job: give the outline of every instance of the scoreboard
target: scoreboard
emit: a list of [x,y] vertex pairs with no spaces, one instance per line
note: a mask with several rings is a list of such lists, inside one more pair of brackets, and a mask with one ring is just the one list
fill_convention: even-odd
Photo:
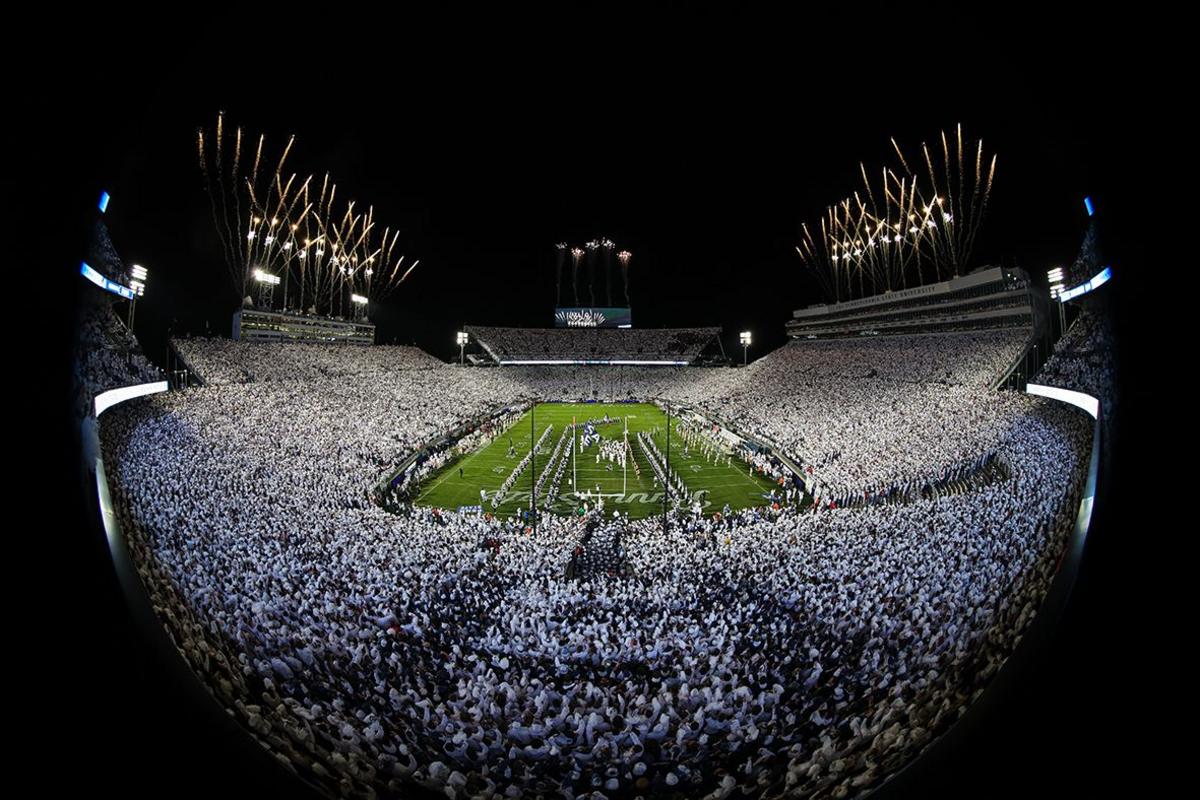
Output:
[[579,308],[566,307],[555,309],[555,327],[560,328],[632,328],[631,309],[627,307],[607,308]]

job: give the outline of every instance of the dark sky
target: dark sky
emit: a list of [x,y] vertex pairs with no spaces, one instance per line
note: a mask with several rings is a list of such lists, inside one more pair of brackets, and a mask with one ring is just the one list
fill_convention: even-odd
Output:
[[[1082,198],[1087,192],[1106,202],[1115,165],[1128,157],[1097,104],[1099,88],[1071,63],[1032,78],[1016,71],[905,79],[897,88],[848,80],[840,91],[790,53],[649,63],[637,53],[615,58],[567,48],[525,49],[493,62],[484,55],[469,68],[412,52],[387,69],[265,82],[206,64],[151,72],[114,65],[106,80],[113,90],[92,109],[102,126],[95,176],[113,195],[109,224],[120,253],[152,270],[152,287],[139,312],[139,334],[153,342],[174,316],[177,330],[228,329],[229,300],[217,290],[225,275],[196,157],[195,129],[213,124],[217,112],[278,144],[293,132],[297,139],[288,167],[302,174],[331,172],[341,195],[374,205],[379,223],[402,229],[401,250],[422,263],[376,316],[386,340],[412,341],[446,358],[454,352],[453,331],[464,324],[551,325],[554,302],[554,243],[607,236],[634,253],[630,278],[634,321],[638,327],[724,325],[727,350],[734,352],[738,330],[752,329],[763,350],[780,342],[790,310],[823,299],[794,252],[801,224],[859,185],[858,165],[891,163],[890,136],[911,148],[959,122],[1000,156],[995,187],[974,260],[978,263],[1013,263],[1039,273],[1074,256],[1085,225]],[[1108,107],[1124,101],[1121,90],[1103,87]]]

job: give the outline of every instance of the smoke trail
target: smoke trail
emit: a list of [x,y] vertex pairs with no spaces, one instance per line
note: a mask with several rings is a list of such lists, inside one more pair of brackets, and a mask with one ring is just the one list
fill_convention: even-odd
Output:
[[596,240],[591,240],[586,244],[587,252],[587,266],[588,282],[589,302],[591,307],[595,308],[594,282],[595,284],[595,267],[600,243]]
[[581,248],[576,247],[571,250],[573,265],[573,283],[574,303],[575,307],[579,307],[578,280],[579,265],[584,253]]
[[631,256],[631,252],[624,250],[618,254],[618,260],[620,261],[622,269],[622,280],[626,307],[630,306],[628,279],[628,269]]
[[604,266],[606,289],[606,303],[608,307],[612,307],[612,268],[614,244],[611,240],[603,239],[601,243],[604,249]]
[[556,308],[561,306],[561,285],[562,273],[568,246],[565,242],[560,242],[555,245],[557,251],[556,260]]

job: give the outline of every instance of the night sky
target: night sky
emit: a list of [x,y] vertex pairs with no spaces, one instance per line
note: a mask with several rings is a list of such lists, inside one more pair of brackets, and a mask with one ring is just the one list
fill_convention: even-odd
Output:
[[[176,23],[141,18],[119,38],[83,19],[56,40],[7,72],[19,95],[6,129],[22,190],[4,178],[25,255],[11,269],[35,265],[36,301],[22,303],[36,341],[26,373],[43,381],[22,413],[53,418],[37,448],[46,464],[30,468],[53,526],[24,520],[14,537],[39,553],[12,557],[45,575],[20,601],[18,622],[33,627],[29,641],[52,639],[20,683],[40,705],[24,738],[36,743],[38,774],[67,790],[118,789],[123,796],[268,796],[280,793],[231,742],[184,716],[187,705],[132,623],[112,580],[69,413],[69,357],[84,231],[101,188],[113,194],[107,222],[123,259],[150,269],[150,286],[138,309],[138,333],[152,358],[161,361],[165,331],[227,331],[232,305],[195,153],[195,132],[224,110],[229,121],[278,141],[297,135],[290,165],[300,174],[330,172],[349,195],[375,206],[377,220],[401,228],[404,251],[423,262],[377,318],[384,341],[413,342],[446,359],[456,354],[452,333],[463,324],[552,325],[555,242],[606,236],[633,252],[631,291],[635,326],[720,324],[731,355],[740,329],[755,332],[753,357],[780,343],[791,310],[823,299],[794,252],[801,226],[859,185],[858,165],[891,161],[890,136],[910,148],[959,122],[999,157],[995,187],[973,261],[1021,265],[1036,277],[1075,256],[1087,222],[1081,198],[1090,194],[1119,235],[1112,288],[1125,333],[1140,329],[1151,313],[1138,216],[1154,206],[1139,181],[1179,147],[1173,140],[1150,144],[1166,126],[1153,90],[1176,68],[1129,55],[1134,45],[1171,49],[1137,20],[1075,17],[1053,32],[1040,17],[1018,18],[1010,31],[984,20],[950,16],[956,32],[924,42],[867,15],[836,28],[815,21],[731,20],[716,11],[697,21],[673,10],[616,20],[598,8],[583,22],[544,12],[522,21],[506,9],[472,22],[355,18],[351,35],[328,29],[337,8],[302,17],[305,38],[201,8]],[[1143,660],[1160,649],[1148,627],[1140,576],[1157,574],[1141,535],[1149,533],[1140,475],[1128,469],[1101,477],[1122,489],[1101,502],[1075,600],[1033,680],[983,730],[964,734],[950,757],[914,777],[920,797],[952,797],[1137,790],[1167,761],[1145,768],[1133,741],[1152,724],[1135,707],[1171,705],[1170,691],[1126,701],[1122,693],[1142,685]],[[1123,427],[1113,465],[1136,464],[1149,439],[1127,434],[1151,394],[1148,359],[1122,334]],[[1185,265],[1174,259],[1158,264],[1159,276]],[[860,40],[869,28],[885,41]]]
[[378,223],[401,229],[400,251],[422,262],[396,294],[373,312],[383,342],[415,343],[446,359],[454,356],[453,332],[464,324],[550,326],[554,304],[554,244],[606,236],[634,254],[629,279],[636,327],[723,325],[727,352],[735,353],[738,330],[753,330],[760,354],[780,343],[790,310],[825,299],[794,250],[802,221],[815,221],[827,205],[860,187],[859,161],[870,169],[894,162],[890,136],[911,152],[959,122],[999,157],[991,203],[972,264],[1016,264],[1039,276],[1074,256],[1086,224],[1082,198],[1089,193],[1105,209],[1115,162],[1124,159],[1108,127],[1097,124],[1094,89],[1069,72],[1052,81],[987,84],[867,102],[868,94],[827,113],[804,83],[788,90],[777,73],[765,80],[759,71],[784,67],[700,63],[693,69],[641,75],[641,63],[584,63],[575,71],[548,70],[530,52],[500,72],[482,71],[466,81],[441,84],[407,75],[395,85],[306,81],[303,90],[238,82],[214,85],[193,72],[139,75],[94,112],[102,122],[104,147],[95,176],[114,196],[107,219],[119,253],[151,270],[151,285],[139,311],[139,333],[153,349],[173,318],[178,332],[228,331],[232,303],[196,155],[196,129],[211,128],[220,109],[229,124],[268,135],[267,153],[278,153],[288,134],[297,135],[287,169],[303,175],[330,172],[342,196],[375,206]]

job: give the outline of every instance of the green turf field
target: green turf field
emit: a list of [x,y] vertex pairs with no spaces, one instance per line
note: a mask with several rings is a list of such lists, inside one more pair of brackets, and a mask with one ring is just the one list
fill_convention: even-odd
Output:
[[[528,507],[532,476],[535,481],[544,469],[551,468],[550,455],[573,417],[578,419],[580,434],[586,419],[627,419],[630,444],[640,471],[640,477],[629,463],[624,485],[620,465],[607,470],[607,461],[596,462],[597,446],[576,450],[574,468],[580,492],[599,488],[607,509],[618,509],[636,518],[662,512],[662,488],[654,486],[654,472],[634,438],[638,431],[652,432],[660,452],[666,453],[666,414],[652,404],[584,404],[550,403],[540,404],[489,445],[467,455],[426,479],[415,504],[453,509],[481,505],[481,489],[487,493],[483,508],[492,512],[491,497],[528,452],[531,440],[541,437],[548,424],[554,427],[536,455],[536,473],[528,466],[508,492],[496,512],[506,516]],[[716,463],[694,450],[685,456],[683,443],[673,426],[671,440],[671,464],[692,491],[706,490],[704,509],[714,512],[729,504],[734,510],[768,503],[762,495],[775,485],[750,473],[746,464],[735,456],[727,466],[722,458]],[[563,452],[568,460],[553,512],[570,513],[579,505],[571,490],[570,440],[566,441]],[[624,431],[623,420],[596,428],[604,440],[622,440]],[[544,493],[549,487],[548,481],[539,493],[538,506],[542,507]],[[537,435],[531,437],[531,414]],[[509,457],[510,443],[515,455]]]

